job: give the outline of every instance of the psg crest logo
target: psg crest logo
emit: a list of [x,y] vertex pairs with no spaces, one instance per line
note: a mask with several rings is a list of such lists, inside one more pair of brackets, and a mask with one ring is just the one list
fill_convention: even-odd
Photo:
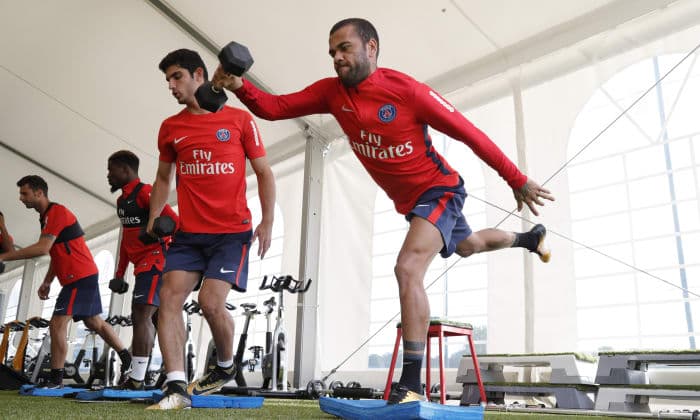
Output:
[[379,119],[383,122],[388,123],[394,120],[396,116],[396,109],[394,105],[390,104],[385,104],[379,108],[378,115]]
[[230,132],[228,129],[222,128],[223,129],[219,129],[216,133],[216,136],[219,141],[224,142],[228,141],[230,138]]

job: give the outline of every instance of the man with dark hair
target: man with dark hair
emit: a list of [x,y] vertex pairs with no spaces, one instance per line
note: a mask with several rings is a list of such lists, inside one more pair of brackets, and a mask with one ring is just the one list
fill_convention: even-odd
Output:
[[14,242],[12,237],[7,229],[4,216],[2,212],[0,212],[0,252],[8,252],[14,250]]
[[48,299],[51,283],[56,276],[62,287],[57,299],[49,327],[51,342],[51,380],[45,385],[49,388],[61,388],[62,384],[67,347],[66,337],[70,320],[78,321],[82,320],[87,328],[96,332],[109,345],[117,351],[122,363],[122,373],[130,366],[131,357],[112,327],[101,318],[102,307],[98,282],[98,269],[86,244],[83,231],[76,218],[70,210],[60,204],[49,201],[47,184],[41,177],[33,175],[23,177],[16,183],[19,188],[20,200],[27,208],[33,208],[40,214],[41,234],[38,242],[25,248],[0,254],[0,261],[19,260],[50,254],[50,263],[43,282],[37,291],[41,300]]
[[[133,152],[126,150],[114,152],[108,159],[108,170],[107,179],[113,193],[121,188],[122,194],[117,200],[117,213],[122,225],[119,254],[115,277],[110,283],[110,288],[116,293],[125,293],[128,287],[124,277],[128,264],[132,262],[135,279],[132,297],[131,315],[133,323],[132,362],[129,374],[120,380],[120,387],[127,390],[143,390],[146,372],[155,337],[156,330],[153,318],[160,304],[159,297],[166,250],[171,240],[170,236],[145,243],[138,237],[146,227],[149,219],[151,185],[142,183],[138,175],[139,159]],[[178,217],[169,205],[165,205],[161,216],[168,216],[177,223]]]
[[[195,79],[195,73],[197,69],[201,69],[201,76],[204,81],[208,81],[208,72],[204,63],[200,56],[196,51],[185,49],[178,49],[166,55],[159,64],[159,69],[165,74],[167,69],[173,66],[179,67],[188,71],[191,78]],[[178,80],[179,75],[175,74],[174,77]],[[183,102],[179,102],[180,104],[184,104]],[[173,92],[174,95],[177,92]]]
[[410,222],[410,227],[397,258],[395,273],[398,282],[403,334],[403,368],[399,383],[393,384],[389,399],[390,404],[422,400],[420,376],[430,313],[428,300],[423,284],[424,276],[431,262],[438,253],[445,258],[455,252],[463,258],[476,253],[511,247],[523,247],[538,254],[543,261],[549,261],[550,253],[544,246],[545,227],[537,224],[530,232],[516,233],[493,229],[472,232],[461,212],[466,194],[461,177],[433,147],[428,131],[430,126],[468,145],[481,159],[498,172],[513,190],[520,211],[525,203],[537,215],[536,205],[543,205],[542,199],[554,200],[549,192],[521,173],[493,142],[433,89],[398,71],[377,67],[379,40],[373,25],[364,19],[353,18],[341,21],[334,25],[329,37],[329,51],[338,77],[322,79],[299,92],[277,96],[266,93],[239,77],[227,74],[219,67],[214,75],[214,86],[230,89],[257,116],[272,120],[298,117],[311,114],[332,113],[345,133],[354,153],[371,176],[393,201],[396,209]]
[[[255,238],[259,240],[258,255],[263,257],[270,245],[274,214],[275,192],[274,179],[257,126],[248,112],[229,106],[213,114],[201,108],[195,98],[195,90],[207,80],[205,66],[197,54],[188,50],[177,50],[167,55],[160,64],[171,93],[185,108],[179,113],[164,120],[158,136],[159,164],[151,196],[148,232],[152,231],[153,218],[161,212],[169,194],[173,172],[177,174],[177,195],[180,217],[180,228],[167,252],[158,321],[159,341],[167,375],[165,398],[148,409],[179,409],[191,406],[190,395],[207,395],[218,390],[235,376],[237,367],[233,363],[234,322],[225,306],[228,293],[232,288],[243,293],[247,286],[248,250]],[[198,300],[211,331],[217,352],[217,366],[210,372],[186,386],[183,352],[185,333],[181,312],[182,305],[201,280]],[[262,219],[254,231],[246,196],[246,159],[257,177],[258,190],[262,211]]]

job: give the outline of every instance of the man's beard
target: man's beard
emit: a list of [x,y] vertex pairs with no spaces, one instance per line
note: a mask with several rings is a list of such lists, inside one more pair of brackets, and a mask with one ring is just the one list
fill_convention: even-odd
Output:
[[354,87],[366,79],[370,72],[370,65],[368,61],[364,61],[362,62],[358,62],[354,67],[348,67],[349,72],[342,76],[339,73],[339,78],[345,87]]

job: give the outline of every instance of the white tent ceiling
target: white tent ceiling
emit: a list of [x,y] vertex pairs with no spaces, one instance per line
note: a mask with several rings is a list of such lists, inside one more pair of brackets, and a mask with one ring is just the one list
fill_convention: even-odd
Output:
[[[378,29],[381,42],[380,65],[399,69],[427,82],[459,104],[467,104],[469,93],[514,69],[548,67],[549,74],[566,71],[577,59],[586,58],[585,41],[635,29],[641,38],[680,29],[699,20],[700,8],[694,0],[442,0],[434,1],[404,0],[343,2],[315,0],[284,1],[178,0],[140,0],[106,1],[102,0],[26,1],[0,0],[0,179],[0,207],[19,246],[29,245],[38,238],[37,215],[25,209],[17,199],[16,181],[26,174],[40,174],[48,179],[51,199],[69,205],[92,236],[116,226],[112,196],[106,182],[106,158],[114,151],[127,148],[137,153],[142,159],[141,175],[147,182],[153,179],[157,162],[156,136],[161,120],[180,108],[168,93],[157,64],[168,51],[183,47],[199,49],[211,70],[217,62],[212,50],[234,39],[249,46],[256,60],[249,77],[274,93],[295,91],[322,77],[332,76],[332,67],[327,52],[328,31],[334,22],[353,15],[370,19]],[[328,141],[341,135],[330,116],[312,116],[299,121],[259,122],[273,165],[303,152],[305,126]],[[611,36],[604,44],[610,55],[630,46]]]

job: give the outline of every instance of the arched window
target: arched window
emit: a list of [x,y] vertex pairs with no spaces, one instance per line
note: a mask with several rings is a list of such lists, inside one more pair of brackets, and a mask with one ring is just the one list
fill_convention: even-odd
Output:
[[[629,265],[625,265],[582,246],[574,246],[574,274],[576,279],[579,350],[695,348],[695,333],[700,316],[700,300],[662,282],[658,278],[700,294],[700,123],[696,115],[700,104],[700,68],[694,60],[687,60],[568,165],[573,239]],[[648,58],[621,71],[595,92],[578,116],[572,131],[568,149],[569,158],[575,156],[608,124],[681,59],[680,54]]]
[[[487,311],[487,276],[486,257],[482,254],[463,259],[455,254],[446,260],[437,255],[428,269],[425,279],[432,317],[440,317],[473,324],[476,342],[479,352],[485,352]],[[379,190],[375,198],[374,231],[372,247],[373,267],[369,334],[373,334],[385,325],[400,310],[397,284],[393,271],[396,260],[409,226],[404,217],[396,212],[392,203],[383,191]],[[430,131],[434,147],[464,179],[467,193],[485,199],[485,184],[480,160],[463,144],[435,131]],[[368,368],[387,368],[390,364],[396,332],[395,325],[401,319],[398,317],[390,323],[368,344]],[[473,230],[478,230],[486,227],[485,206],[483,202],[467,197],[463,212]],[[458,367],[459,360],[466,348],[463,338],[453,341],[448,338],[445,351],[447,367]],[[437,355],[437,342],[430,353]]]

